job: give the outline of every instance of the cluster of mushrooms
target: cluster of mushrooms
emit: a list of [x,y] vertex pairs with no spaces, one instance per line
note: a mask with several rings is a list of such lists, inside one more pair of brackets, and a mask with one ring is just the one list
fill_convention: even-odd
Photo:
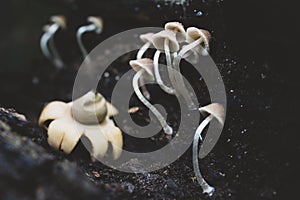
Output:
[[[128,63],[136,72],[133,78],[132,82],[135,93],[141,102],[155,115],[166,134],[172,135],[173,131],[159,111],[150,103],[150,94],[144,84],[144,80],[151,80],[156,82],[164,92],[171,95],[182,96],[190,109],[199,109],[200,113],[207,116],[198,127],[194,136],[193,147],[193,164],[194,170],[197,180],[205,193],[212,195],[215,189],[209,185],[202,176],[200,171],[198,157],[198,142],[203,140],[201,135],[206,126],[215,118],[222,127],[224,124],[224,118],[225,112],[223,106],[218,103],[213,103],[203,107],[198,108],[193,102],[188,91],[185,86],[183,77],[180,71],[180,63],[182,59],[191,58],[192,62],[196,62],[203,56],[208,55],[209,47],[209,42],[211,37],[208,31],[194,27],[190,27],[186,30],[180,22],[169,22],[165,24],[164,30],[157,33],[147,33],[139,36],[144,44],[137,53],[136,60],[132,60]],[[121,155],[123,144],[123,139],[121,130],[115,125],[111,117],[118,113],[117,109],[112,105],[100,94],[93,91],[91,91],[72,102],[66,103],[59,101],[54,101],[45,106],[39,118],[39,124],[47,130],[49,145],[68,154],[72,152],[78,142],[82,137],[88,139],[92,147],[91,156],[97,158],[105,156],[108,149],[108,143],[111,143],[113,151],[113,158],[116,159]],[[41,39],[41,49],[45,56],[58,68],[64,67],[64,65],[54,45],[53,40],[54,35],[57,30],[66,28],[66,22],[64,16],[52,16],[50,25],[45,26],[43,35]],[[85,59],[89,59],[88,54],[82,42],[82,36],[85,32],[92,31],[98,34],[101,33],[103,25],[101,18],[95,17],[88,17],[89,24],[79,27],[76,35],[79,46]],[[171,86],[167,86],[161,77],[159,67],[159,59],[162,54],[165,55],[168,74]],[[153,59],[144,57],[146,51],[151,48],[156,48]]]
[[[165,93],[172,95],[182,96],[190,109],[199,109],[194,104],[188,91],[185,86],[183,76],[180,72],[180,63],[182,59],[189,58],[189,61],[196,63],[201,59],[201,56],[207,56],[209,49],[209,43],[211,36],[208,31],[194,27],[190,27],[185,30],[184,26],[178,22],[169,22],[165,24],[164,29],[157,33],[148,33],[140,35],[140,39],[144,42],[144,44],[137,53],[136,60],[132,60],[128,63],[137,73],[134,75],[132,83],[135,92],[140,101],[154,114],[160,123],[165,133],[171,135],[173,131],[161,114],[150,102],[150,93],[144,85],[144,79],[155,81]],[[202,122],[197,129],[194,137],[193,146],[193,165],[196,177],[203,190],[203,192],[212,195],[215,189],[209,185],[202,176],[199,168],[198,155],[198,144],[200,139],[202,141],[201,133],[214,117],[223,127],[224,123],[224,117],[225,113],[224,108],[220,103],[213,103],[206,106],[199,108],[200,113],[204,115],[209,115]],[[167,86],[160,76],[159,59],[162,54],[165,55],[168,74],[171,83],[171,87]],[[144,57],[145,52],[151,48],[156,48],[153,59]],[[140,85],[143,85],[140,92]]]

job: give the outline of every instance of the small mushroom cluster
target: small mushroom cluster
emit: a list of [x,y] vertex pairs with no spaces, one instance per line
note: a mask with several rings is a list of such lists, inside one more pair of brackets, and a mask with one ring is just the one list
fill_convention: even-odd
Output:
[[[42,28],[44,32],[40,40],[40,46],[43,53],[53,64],[56,68],[61,68],[65,66],[65,65],[60,56],[54,43],[54,36],[56,32],[60,29],[64,29],[63,30],[67,29],[67,25],[65,16],[60,15],[56,15],[49,18],[51,23],[50,25],[46,25]],[[96,16],[89,16],[87,19],[88,25],[84,25],[79,27],[76,34],[76,37],[78,45],[82,53],[84,59],[86,58],[88,62],[90,61],[88,55],[88,53],[82,41],[82,37],[84,33],[90,32],[94,32],[99,35],[102,31],[103,27],[103,22],[101,18]]]
[[91,154],[93,158],[99,158],[104,156],[108,149],[108,143],[110,142],[112,146],[114,160],[116,159],[121,155],[123,143],[123,139],[122,134],[119,128],[115,126],[114,122],[110,118],[118,113],[117,109],[107,101],[105,99],[101,94],[90,91],[88,93],[72,102],[67,103],[59,101],[53,101],[46,105],[39,118],[39,125],[44,127],[47,131],[49,145],[68,154],[72,152],[82,136],[88,139],[92,147]]
[[[142,91],[139,90],[140,84],[143,85],[143,80],[146,79],[151,80],[156,82],[165,93],[172,95],[180,95],[184,98],[190,109],[195,109],[196,105],[192,101],[188,91],[185,86],[182,74],[180,72],[180,63],[182,59],[188,58],[193,64],[199,61],[201,55],[204,56],[208,55],[209,47],[209,43],[211,36],[208,31],[194,27],[190,27],[186,30],[180,22],[167,22],[163,31],[156,33],[148,33],[140,35],[140,39],[144,42],[144,44],[137,53],[136,60],[131,60],[129,63],[132,68],[137,72],[133,78],[133,87],[136,94],[140,100],[157,118],[166,134],[172,134],[173,130],[167,123],[161,114],[149,101],[150,97],[149,92],[145,87],[141,87]],[[193,164],[194,170],[197,180],[205,193],[212,195],[215,189],[207,183],[200,172],[198,156],[198,150],[199,140],[202,141],[202,137],[201,135],[206,126],[215,118],[223,128],[225,115],[224,107],[218,103],[212,103],[199,109],[200,113],[204,115],[209,114],[201,123],[195,132],[193,144]],[[165,54],[168,73],[172,87],[167,86],[161,78],[159,68],[159,59],[162,53]],[[156,50],[152,59],[142,57],[145,53],[152,45]]]
[[[155,80],[163,91],[171,95],[181,95],[185,100],[190,109],[197,109],[193,102],[188,91],[185,86],[182,74],[180,72],[180,60],[189,57],[193,57],[193,60],[199,60],[199,54],[203,55],[207,55],[209,50],[209,42],[211,37],[208,31],[194,27],[189,27],[186,31],[182,24],[178,22],[167,22],[163,31],[156,33],[148,33],[140,35],[140,39],[144,42],[144,44],[137,53],[136,60],[131,60],[129,63],[133,69],[137,72],[133,79],[133,87],[136,94],[140,100],[157,118],[166,134],[172,134],[173,132],[171,127],[166,122],[166,121],[155,107],[148,101],[150,98],[149,92],[143,84],[143,80],[146,79]],[[159,68],[159,58],[162,53],[165,53],[167,68],[172,87],[167,86],[161,78]],[[145,53],[152,45],[156,50],[153,59],[143,57]],[[139,89],[140,84],[141,86],[142,92]]]

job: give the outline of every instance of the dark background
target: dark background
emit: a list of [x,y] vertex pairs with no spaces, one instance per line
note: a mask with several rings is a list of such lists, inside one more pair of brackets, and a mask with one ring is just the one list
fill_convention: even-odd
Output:
[[[182,6],[174,5],[165,5],[162,1],[130,0],[112,0],[108,1],[88,0],[83,1],[75,0],[12,0],[0,2],[0,106],[13,108],[25,114],[31,121],[36,119],[44,103],[53,99],[70,100],[72,85],[76,69],[82,60],[80,53],[75,40],[75,32],[79,25],[84,24],[87,16],[92,15],[100,15],[104,20],[104,31],[101,35],[87,34],[84,41],[91,48],[103,40],[112,35],[131,28],[147,26],[162,26],[166,21],[179,20],[186,26],[194,25],[206,28],[212,32],[213,37],[211,54],[221,71],[228,95],[228,125],[226,130],[229,138],[247,146],[246,149],[252,151],[236,170],[244,171],[242,178],[234,181],[241,185],[246,183],[261,187],[263,191],[244,188],[235,192],[242,196],[251,194],[249,198],[284,199],[291,197],[299,184],[294,181],[299,172],[299,130],[296,129],[298,121],[297,106],[299,93],[298,68],[299,47],[297,42],[300,34],[299,29],[299,12],[295,1],[275,1],[267,0],[239,1],[193,0],[184,10]],[[62,72],[57,71],[42,54],[39,47],[39,39],[42,34],[42,26],[47,23],[50,16],[55,14],[62,14],[66,16],[68,21],[68,30],[59,32],[56,37],[56,44],[64,60],[70,67]],[[203,16],[195,16],[198,11],[202,12]],[[240,134],[246,129],[246,135]],[[247,173],[247,168],[252,169]],[[232,149],[238,148],[233,145]],[[252,194],[258,192],[257,196]]]

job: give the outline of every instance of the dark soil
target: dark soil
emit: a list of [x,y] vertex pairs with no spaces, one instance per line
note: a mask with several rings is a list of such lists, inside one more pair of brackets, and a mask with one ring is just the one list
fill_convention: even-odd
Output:
[[[3,7],[8,8],[1,13],[12,21],[2,23],[7,29],[0,33],[1,73],[0,86],[1,96],[0,105],[7,108],[11,107],[26,115],[29,122],[22,121],[10,110],[0,109],[0,199],[84,199],[144,199],[288,199],[292,197],[298,185],[294,180],[299,168],[298,160],[300,148],[296,129],[297,117],[295,107],[297,100],[293,93],[298,90],[297,77],[293,64],[293,38],[300,33],[296,28],[291,32],[283,31],[279,34],[283,39],[278,39],[277,29],[284,30],[295,26],[289,21],[296,18],[288,4],[282,5],[274,1],[262,3],[258,1],[245,2],[201,1],[192,1],[185,9],[181,6],[149,1],[119,1],[113,0],[100,3],[96,0],[80,1],[69,1],[65,0],[47,1],[31,0],[27,2],[7,1]],[[105,29],[102,35],[86,35],[86,42],[91,49],[107,37],[126,29],[148,26],[162,26],[166,21],[179,20],[186,26],[196,25],[211,30],[213,36],[211,55],[220,70],[227,91],[228,105],[225,127],[217,144],[211,153],[199,162],[205,178],[217,189],[213,197],[204,196],[194,177],[190,149],[175,162],[166,168],[154,172],[137,174],[123,173],[109,168],[98,162],[92,162],[84,147],[80,143],[71,155],[67,156],[50,148],[47,144],[45,131],[37,126],[36,120],[44,104],[55,99],[70,101],[76,71],[82,60],[73,35],[78,25],[85,23],[85,17],[92,14],[103,16]],[[38,42],[41,34],[41,26],[45,24],[50,16],[57,13],[65,14],[69,21],[69,30],[58,34],[56,41],[68,68],[58,71],[45,59],[39,50]],[[109,99],[116,79],[129,69],[128,59],[120,59],[109,67],[110,76],[101,80],[98,90]],[[159,148],[170,140],[160,133],[156,137],[139,141],[124,134],[124,148],[136,151],[143,151]],[[137,123],[145,123],[148,118],[147,111],[133,95],[131,105],[142,108],[133,117]],[[204,104],[209,103],[208,92],[203,81],[195,84],[199,100]],[[155,101],[165,104],[171,99],[154,97],[162,95],[156,86],[149,87]],[[175,103],[167,106],[174,111],[169,117],[169,122],[176,126],[180,113],[176,112]],[[184,73],[192,83],[200,78],[187,67]],[[196,16],[200,10],[203,16]]]

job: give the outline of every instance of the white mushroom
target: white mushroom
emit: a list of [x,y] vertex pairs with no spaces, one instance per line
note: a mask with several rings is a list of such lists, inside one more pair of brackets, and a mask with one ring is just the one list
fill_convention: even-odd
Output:
[[[148,33],[140,35],[140,39],[144,42],[144,44],[140,49],[137,54],[137,55],[136,59],[138,60],[142,58],[145,52],[148,50],[152,43],[152,36],[155,34],[151,33]],[[140,80],[140,83],[143,95],[148,99],[150,99],[150,94],[145,85],[144,80],[141,76]]]
[[87,56],[88,54],[86,49],[84,45],[83,44],[82,39],[82,35],[87,32],[92,32],[93,30],[96,34],[100,34],[102,32],[103,26],[103,22],[101,18],[100,17],[90,16],[87,19],[87,20],[90,24],[82,26],[79,28],[76,34],[77,42],[84,57],[85,59],[86,57],[88,62],[89,62],[89,58]]
[[164,30],[155,34],[153,37],[153,44],[157,50],[154,56],[154,64],[155,68],[154,69],[155,74],[155,78],[158,84],[161,88],[164,91],[169,94],[174,95],[176,94],[176,90],[165,85],[161,78],[158,66],[159,66],[159,63],[158,63],[161,52],[164,52],[166,56],[167,67],[169,74],[170,80],[173,87],[175,87],[176,86],[172,64],[172,57],[179,49],[179,44],[176,38],[176,33],[172,31],[168,30]]
[[200,171],[198,159],[198,145],[199,139],[202,141],[201,133],[210,122],[213,118],[217,119],[221,126],[225,125],[224,124],[225,118],[225,113],[224,108],[221,104],[215,103],[213,103],[199,109],[202,115],[203,114],[209,114],[201,123],[197,129],[194,136],[193,147],[193,163],[194,171],[196,178],[203,190],[203,193],[207,193],[210,197],[212,195],[215,189],[206,182],[202,175]]
[[[113,151],[113,157],[116,159],[121,155],[123,142],[122,134],[119,128],[115,126],[114,122],[109,118],[117,113],[116,108],[106,101],[100,93],[89,92],[73,102],[67,103],[56,101],[52,102],[45,106],[39,118],[39,125],[44,126],[47,130],[49,145],[56,149],[59,149],[68,154],[72,151],[82,136],[85,136],[90,142],[92,146],[92,150],[91,155],[96,158],[105,156],[108,146],[108,142],[112,143]],[[47,121],[51,121],[47,128]]]
[[140,39],[144,42],[144,44],[140,49],[137,54],[137,55],[136,59],[138,60],[142,58],[145,52],[148,50],[152,43],[152,38],[154,34],[152,33],[148,33],[140,35]]
[[134,76],[133,79],[133,86],[135,93],[139,99],[156,117],[163,128],[164,132],[167,134],[171,134],[173,133],[173,129],[168,125],[166,121],[158,110],[143,96],[139,89],[139,79],[142,77],[146,79],[153,80],[154,80],[153,71],[153,62],[152,60],[147,58],[142,58],[144,59],[136,60],[131,60],[129,63],[133,69],[137,72]]
[[[174,58],[173,62],[173,66],[176,71],[180,72],[180,63],[181,59],[186,57],[189,55],[185,55],[190,51],[193,51],[188,54],[194,53],[192,54],[197,54],[199,50],[195,48],[203,44],[204,44],[204,46],[207,51],[209,50],[209,46],[210,34],[208,31],[200,29],[193,27],[191,27],[187,29],[187,42],[189,42],[189,44],[184,46],[179,52],[177,56]],[[195,105],[194,105],[186,88],[182,76],[175,76],[175,80],[177,84],[178,88],[178,92],[184,97],[188,104],[190,108],[194,108]]]
[[181,23],[177,22],[169,22],[165,24],[165,30],[169,30],[175,32],[176,36],[178,42],[181,43],[185,41],[186,39],[186,33],[184,27]]
[[[56,15],[58,16],[53,16],[49,19],[53,23],[50,25],[46,25],[43,27],[44,33],[41,38],[40,42],[40,46],[43,53],[54,65],[57,68],[62,68],[64,65],[63,61],[62,61],[56,48],[54,42],[54,36],[57,31],[61,28],[62,29],[66,29],[66,20],[64,16]],[[48,47],[49,44],[49,49]]]

